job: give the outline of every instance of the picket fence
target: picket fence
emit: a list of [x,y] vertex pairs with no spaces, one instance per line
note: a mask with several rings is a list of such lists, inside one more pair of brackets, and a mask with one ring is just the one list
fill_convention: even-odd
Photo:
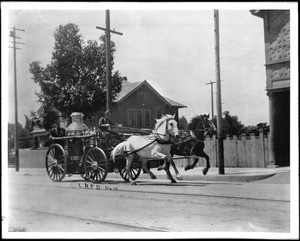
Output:
[[[242,135],[238,137],[236,136],[231,137],[227,136],[223,141],[224,151],[224,163],[225,167],[267,167],[269,163],[269,134],[265,136],[261,130],[258,136],[251,134],[250,136]],[[32,150],[28,149],[19,149],[20,163],[20,167],[35,167],[39,168],[44,167],[45,163],[45,157],[47,149],[43,147],[43,149]],[[215,136],[210,137],[206,135],[205,142],[205,148],[204,150],[210,158],[210,163],[211,167],[218,167],[217,158],[217,141]],[[178,167],[182,167],[189,163],[190,164],[194,161],[190,159],[182,158],[184,159],[176,159],[175,162]],[[196,166],[206,166],[205,158],[199,158],[199,162]]]
[[[224,139],[223,143],[224,151],[224,167],[267,167],[269,164],[269,135],[264,135],[261,129],[258,136],[255,136],[253,132],[249,137],[244,134],[240,136],[228,136]],[[205,141],[205,147],[204,151],[210,158],[210,163],[211,167],[218,167],[217,158],[217,145],[218,147],[216,136],[211,136],[213,137],[206,136]],[[188,163],[190,164],[194,161],[181,159],[176,162],[177,167],[184,166]],[[206,162],[204,158],[199,158],[199,162],[196,166],[205,166]]]

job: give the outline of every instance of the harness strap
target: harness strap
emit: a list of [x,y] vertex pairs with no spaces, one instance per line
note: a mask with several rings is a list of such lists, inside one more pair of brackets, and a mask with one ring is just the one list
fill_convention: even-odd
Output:
[[158,140],[153,140],[153,141],[142,147],[129,153],[128,152],[124,153],[126,157],[127,156],[133,154],[143,149],[152,144],[156,141]]
[[188,139],[180,142],[172,143],[175,145],[179,145],[183,143],[188,142],[194,139],[195,138],[190,138]]

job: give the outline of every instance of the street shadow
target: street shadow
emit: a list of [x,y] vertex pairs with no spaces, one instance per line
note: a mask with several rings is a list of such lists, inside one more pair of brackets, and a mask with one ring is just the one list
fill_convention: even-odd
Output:
[[200,186],[217,185],[234,185],[234,186],[238,185],[242,185],[241,183],[237,183],[221,182],[210,182],[204,181],[206,182],[197,181],[199,182],[193,181],[179,181],[176,183],[167,183],[148,181],[137,181],[137,185],[144,186]]
[[[199,186],[220,185],[224,185],[229,186],[227,185],[233,186],[242,185],[242,183],[230,182],[213,182],[207,181],[180,181],[180,180],[175,183],[167,182],[162,182],[157,179],[155,180],[136,180],[136,184],[139,186]],[[68,180],[65,179],[60,182],[65,183],[83,183],[104,184],[115,184],[113,185],[120,184],[131,185],[130,183],[123,180],[111,180],[107,179],[100,183],[94,183],[84,179]]]

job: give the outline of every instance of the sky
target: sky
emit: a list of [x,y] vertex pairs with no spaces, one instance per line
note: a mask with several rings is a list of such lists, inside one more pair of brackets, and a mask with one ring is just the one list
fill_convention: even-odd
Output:
[[[25,31],[18,31],[16,35],[22,38],[17,40],[26,44],[17,46],[23,50],[17,50],[17,75],[18,119],[20,124],[25,125],[25,115],[29,116],[31,110],[37,111],[40,106],[35,92],[39,90],[39,86],[33,81],[29,71],[29,64],[39,60],[44,68],[50,62],[54,45],[53,33],[58,26],[70,23],[77,24],[85,41],[90,39],[95,40],[104,33],[95,26],[105,27],[105,10],[110,9],[110,27],[124,35],[112,35],[111,40],[115,42],[116,47],[114,71],[118,70],[122,76],[126,76],[129,82],[146,81],[162,95],[187,106],[179,111],[179,116],[185,116],[189,122],[192,117],[201,114],[211,114],[212,110],[210,81],[216,81],[214,21],[214,9],[219,9],[221,97],[222,111],[229,111],[231,115],[236,115],[243,125],[255,125],[262,122],[269,122],[269,113],[268,98],[266,94],[266,79],[263,20],[251,14],[249,10],[254,9],[279,7],[271,3],[262,5],[258,2],[254,4],[239,3],[217,4],[199,3],[187,4],[179,3],[175,4],[125,3],[32,3],[15,3],[5,5],[1,3],[3,11],[2,20],[4,24],[2,28],[2,36],[8,36],[9,28],[14,26]],[[3,77],[4,94],[7,98],[7,103],[3,101],[2,106],[7,107],[8,122],[13,124],[15,119],[14,98],[13,50],[7,47],[12,45],[8,37],[2,37],[2,44],[7,43],[2,54],[2,69],[7,71],[7,76]],[[216,115],[216,85],[213,85],[214,111]]]

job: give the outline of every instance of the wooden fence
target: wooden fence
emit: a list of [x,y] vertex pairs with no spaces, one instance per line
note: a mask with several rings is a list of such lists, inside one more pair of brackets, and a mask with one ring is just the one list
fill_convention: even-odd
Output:
[[[227,136],[223,142],[224,150],[224,163],[225,167],[267,167],[269,163],[269,136],[264,135],[261,130],[258,137],[253,134],[249,135],[251,136],[242,135],[238,137],[236,136],[231,137]],[[205,147],[204,151],[210,158],[210,163],[211,167],[218,167],[217,158],[217,141],[215,136],[209,137],[208,135],[205,139]],[[192,163],[192,160],[185,160],[183,159],[176,162],[177,166],[184,166],[188,163]],[[196,166],[206,166],[206,162],[204,158],[199,158],[199,162]]]

